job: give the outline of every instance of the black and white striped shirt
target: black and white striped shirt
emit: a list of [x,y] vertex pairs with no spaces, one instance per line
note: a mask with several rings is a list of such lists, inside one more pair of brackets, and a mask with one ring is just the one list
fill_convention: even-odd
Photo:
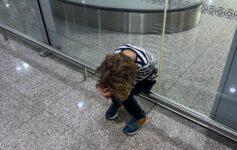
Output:
[[133,85],[134,87],[137,83],[138,82],[143,80],[156,81],[158,69],[157,68],[156,63],[152,55],[147,51],[141,48],[139,48],[135,46],[128,44],[124,45],[123,45],[116,49],[115,54],[119,53],[126,49],[131,50],[136,53],[136,61],[135,61],[138,67],[138,73],[134,81],[133,80]]

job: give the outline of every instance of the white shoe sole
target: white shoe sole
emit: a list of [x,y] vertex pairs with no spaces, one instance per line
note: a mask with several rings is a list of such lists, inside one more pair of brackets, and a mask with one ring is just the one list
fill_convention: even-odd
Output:
[[108,120],[114,120],[118,115],[118,111],[114,116],[110,118],[105,118]]

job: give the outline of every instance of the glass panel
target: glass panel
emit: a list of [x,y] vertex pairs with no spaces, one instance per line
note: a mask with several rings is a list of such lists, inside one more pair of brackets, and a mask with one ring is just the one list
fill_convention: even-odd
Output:
[[182,32],[165,35],[164,50],[164,63],[163,71],[161,74],[161,89],[160,94],[172,100],[192,109],[205,115],[210,116],[219,84],[230,48],[237,23],[236,17],[237,1],[231,0],[221,1],[223,0],[205,0],[204,5],[200,7],[199,11],[201,12],[200,21],[196,27]]
[[[120,1],[110,1],[106,0],[94,1],[86,0],[82,1],[78,0],[56,0],[46,1],[40,0],[47,28],[52,45],[59,49],[62,52],[76,59],[83,61],[96,67],[102,60],[107,53],[112,53],[115,49],[123,44],[129,43],[138,47],[144,48],[151,52],[155,56],[160,67],[159,72],[160,81],[153,91],[184,106],[188,107],[207,116],[210,116],[222,73],[224,68],[227,56],[236,26],[236,12],[234,6],[237,6],[235,1],[228,0],[228,3],[220,0],[210,0],[206,1],[200,0],[169,0],[166,20],[164,45],[162,48],[162,31],[164,16],[163,12],[164,8],[164,0],[154,0]],[[138,4],[144,4],[142,7]]]
[[237,90],[236,92],[237,86],[237,79],[236,81],[237,73],[237,40],[237,30],[236,30],[234,39],[228,56],[228,60],[225,66],[224,72],[225,72],[222,77],[221,82],[219,86],[219,90],[220,94],[217,95],[214,104],[213,112],[211,116],[213,119],[226,125],[236,130],[237,130],[237,116],[236,118],[237,110]]
[[31,0],[1,0],[0,3],[0,23],[14,29],[26,34],[38,40],[42,41],[42,39],[36,18],[35,12],[31,4]]
[[[135,0],[138,4],[142,3],[142,6],[138,5],[133,1],[135,5],[131,5],[132,1],[113,1],[113,4],[107,0],[94,1],[86,0],[82,1],[54,0],[49,1],[51,2],[40,0],[45,18],[47,29],[48,30],[51,42],[54,46],[58,48],[64,53],[77,59],[84,60],[85,62],[95,66],[103,59],[106,53],[111,52],[121,45],[129,43],[139,47],[147,49],[159,58],[159,53],[162,27],[163,25],[163,11],[161,8],[165,6],[161,0],[153,1]],[[177,32],[191,28],[197,24],[199,15],[193,14],[190,16],[194,16],[191,21],[187,24],[181,21],[175,22],[174,26],[170,22],[169,32]],[[200,4],[196,1],[187,5],[177,5],[177,7],[172,3],[170,3],[170,10],[181,10],[185,7],[192,7],[195,5],[199,6]],[[177,14],[170,15],[171,20],[177,20],[176,17],[182,17],[181,15]],[[144,9],[139,9],[145,5]],[[123,9],[117,9],[123,7]]]
[[[114,1],[108,0],[96,0],[98,1],[92,0],[60,0],[62,1],[79,5],[95,7],[107,8],[107,9],[132,10],[139,10],[137,11],[146,10],[155,10],[155,11],[159,10],[163,11],[164,9],[164,0],[128,0],[130,1],[124,0],[112,0]],[[169,5],[168,9],[183,8],[200,2],[200,0],[185,1],[179,0],[169,0]]]
[[[51,0],[50,3],[42,0],[41,2],[44,14],[48,14],[45,17],[47,29],[49,33],[50,39],[55,47],[59,48],[61,52],[62,52],[72,57],[86,62],[96,67],[102,60],[107,53],[112,53],[115,49],[124,44],[128,44],[129,43],[137,46],[142,47],[147,49],[155,55],[159,46],[160,40],[160,36],[157,34],[142,34],[138,32],[143,32],[147,29],[143,25],[144,20],[151,21],[151,18],[146,18],[144,13],[135,13],[137,12],[132,13],[115,10],[111,7],[112,10],[102,9],[100,7],[96,8],[86,7],[84,5],[80,5],[82,1],[74,1],[74,3],[70,3],[73,1],[65,1]],[[162,29],[162,25],[163,13],[159,17],[161,25],[157,27],[157,33]],[[105,1],[103,2],[107,4],[105,7],[108,7],[112,4]],[[93,1],[94,7],[98,2]],[[117,4],[124,4],[124,3],[117,1]],[[84,1],[86,3],[93,2],[91,1]],[[118,5],[113,5],[117,7]]]

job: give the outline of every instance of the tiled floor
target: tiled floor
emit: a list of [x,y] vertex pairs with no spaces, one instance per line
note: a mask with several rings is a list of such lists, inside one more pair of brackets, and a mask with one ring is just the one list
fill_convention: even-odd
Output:
[[130,118],[125,111],[121,112],[118,119],[114,121],[108,121],[104,118],[104,114],[110,103],[110,102],[100,97],[95,88],[95,80],[89,77],[88,81],[83,81],[83,77],[79,69],[53,56],[43,58],[38,55],[37,49],[31,46],[25,46],[22,42],[11,40],[6,42],[0,37],[0,138],[0,150],[31,150],[54,149],[73,150],[84,149],[89,150],[96,149],[121,150],[134,149],[155,150],[159,149],[170,150],[178,150],[182,149],[189,150],[222,150],[237,149],[237,143],[223,137],[170,112],[152,103],[139,98],[138,101],[147,113],[150,121],[137,135],[131,136],[127,136],[122,133],[122,129]]

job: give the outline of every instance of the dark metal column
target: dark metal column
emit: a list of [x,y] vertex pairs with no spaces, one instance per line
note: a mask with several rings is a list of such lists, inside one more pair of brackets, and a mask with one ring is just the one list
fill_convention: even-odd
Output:
[[[40,31],[43,41],[43,43],[48,44],[46,45],[51,45],[51,44],[48,34],[47,29],[45,25],[45,23],[42,12],[40,4],[38,0],[31,0],[32,6],[35,9],[36,17],[39,27]],[[40,51],[39,54],[40,56],[44,57],[50,54],[47,50],[44,49]]]
[[229,54],[222,77],[219,87],[217,95],[214,103],[213,110],[211,116],[211,118],[232,128],[236,130],[237,130],[237,115],[236,117],[237,111],[237,28],[235,34]]

